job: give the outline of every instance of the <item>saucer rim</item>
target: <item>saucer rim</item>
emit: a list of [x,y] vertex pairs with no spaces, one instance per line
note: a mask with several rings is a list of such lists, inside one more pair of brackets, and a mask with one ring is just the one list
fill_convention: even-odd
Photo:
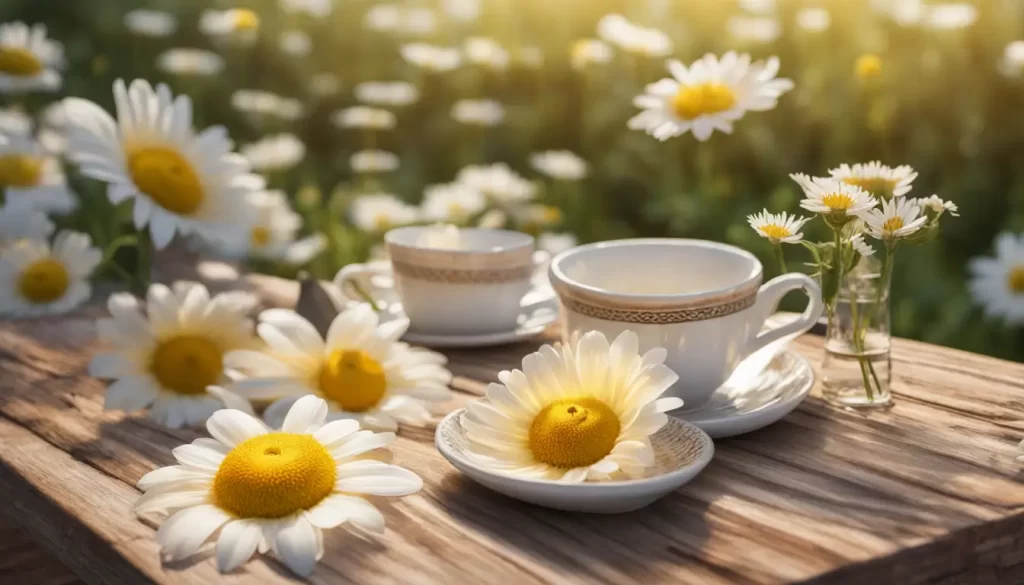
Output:
[[669,424],[673,422],[691,427],[699,433],[703,440],[703,447],[699,456],[691,463],[678,469],[657,476],[635,479],[600,482],[569,483],[547,479],[527,478],[497,473],[456,454],[441,438],[441,432],[447,425],[459,424],[456,419],[455,424],[451,421],[467,410],[465,406],[446,415],[437,425],[434,435],[435,447],[450,464],[462,473],[470,474],[457,467],[461,465],[470,468],[476,473],[501,481],[506,481],[539,488],[549,487],[560,488],[569,488],[590,493],[599,492],[622,492],[639,488],[653,488],[662,489],[668,486],[680,485],[703,471],[713,459],[715,451],[714,441],[708,433],[693,423],[676,417],[670,417]]
[[[548,318],[541,320],[527,328],[521,326],[511,329],[485,333],[431,333],[409,330],[401,337],[404,341],[422,345],[447,345],[447,347],[500,345],[530,338],[542,333],[560,318],[558,311],[558,299],[553,296],[537,303],[526,309],[554,308],[555,312]],[[401,318],[408,319],[403,310]],[[523,313],[528,312],[525,308]]]

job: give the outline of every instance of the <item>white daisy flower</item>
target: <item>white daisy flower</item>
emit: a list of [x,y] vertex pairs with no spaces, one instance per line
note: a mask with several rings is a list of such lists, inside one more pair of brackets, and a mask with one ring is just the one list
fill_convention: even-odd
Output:
[[177,29],[178,24],[177,19],[173,14],[162,11],[146,9],[135,9],[126,13],[123,19],[125,27],[132,33],[136,35],[155,38],[163,38],[172,35]]
[[7,204],[13,208],[22,207],[52,214],[67,214],[79,207],[77,197],[69,188],[60,162],[58,158],[46,152],[41,145],[28,136],[8,136],[6,143],[0,143],[0,188],[5,194]]
[[224,59],[217,54],[203,49],[183,47],[169,49],[160,54],[157,58],[157,68],[169,74],[183,76],[212,76],[217,75],[223,71],[225,67]]
[[200,16],[198,27],[203,34],[218,39],[230,39],[243,42],[251,42],[255,40],[260,24],[260,19],[258,14],[251,10],[242,8],[234,8],[225,10],[206,9]]
[[654,465],[654,452],[649,438],[667,423],[667,412],[683,405],[679,398],[659,398],[679,377],[663,364],[666,354],[664,349],[654,349],[641,356],[638,351],[638,338],[631,330],[620,334],[610,346],[603,333],[592,331],[560,347],[545,346],[524,358],[522,370],[504,371],[499,374],[500,384],[490,383],[485,398],[469,404],[460,419],[467,438],[469,454],[476,463],[494,472],[508,475],[573,483],[642,477],[646,469]]
[[611,46],[607,43],[597,39],[586,38],[575,41],[570,50],[570,60],[573,67],[578,70],[584,69],[591,64],[603,64],[611,62],[613,58],[613,52]]
[[557,225],[561,223],[563,219],[562,210],[555,206],[540,204],[517,205],[510,210],[518,225],[520,230],[532,234],[537,234],[546,229]]
[[451,115],[454,120],[462,124],[489,127],[498,125],[504,120],[505,114],[504,106],[500,102],[490,99],[473,100],[469,99],[460,99],[451,107]]
[[400,160],[396,154],[381,150],[364,150],[354,153],[350,158],[350,165],[353,171],[360,173],[379,173],[395,171],[399,168]]
[[363,195],[354,200],[350,207],[350,219],[354,225],[365,232],[376,233],[383,233],[393,228],[416,222],[419,218],[419,209],[408,204],[391,194],[380,193]]
[[418,238],[416,242],[418,246],[429,248],[455,250],[462,248],[461,233],[456,225],[439,223],[426,228]]
[[329,15],[333,9],[333,0],[279,0],[279,4],[283,11],[290,13],[304,13],[310,16],[318,18],[323,18]]
[[804,190],[805,198],[800,204],[803,208],[814,213],[827,215],[839,222],[844,222],[854,219],[872,208],[876,205],[877,200],[864,190],[854,185],[842,182],[834,178],[809,177],[803,174],[791,174],[790,177]]
[[924,209],[926,209],[938,215],[948,212],[952,216],[959,217],[958,206],[954,203],[950,201],[946,201],[934,194],[928,197],[917,199],[918,204]]
[[231,105],[238,111],[257,118],[266,117],[274,117],[287,121],[293,121],[303,116],[303,108],[301,102],[294,98],[288,98],[263,90],[240,89],[235,91],[231,97]]
[[292,209],[284,193],[280,191],[253,192],[247,199],[247,205],[244,212],[247,216],[248,233],[246,237],[220,242],[217,251],[223,255],[239,259],[250,257],[263,258],[297,266],[306,264],[326,248],[326,238],[318,233],[300,240],[295,240],[303,222],[301,216]]
[[873,247],[866,242],[862,234],[856,234],[847,241],[861,257],[869,257],[874,255],[875,251]]
[[234,391],[252,400],[276,399],[264,412],[264,418],[271,427],[278,428],[293,404],[304,395],[314,394],[327,400],[330,420],[353,419],[370,428],[395,431],[399,422],[422,426],[432,417],[427,404],[449,401],[451,393],[447,386],[453,377],[444,366],[446,359],[440,354],[409,346],[398,341],[408,328],[408,320],[402,318],[381,324],[377,314],[369,304],[363,303],[344,310],[331,323],[325,340],[313,325],[291,310],[272,309],[261,313],[258,332],[267,344],[266,352],[237,351],[227,354],[225,364],[245,375],[231,386]]
[[508,66],[509,60],[509,53],[496,40],[486,37],[469,37],[464,44],[465,58],[468,63],[482,66],[497,70],[503,70]]
[[808,32],[817,33],[827,31],[831,25],[831,16],[829,10],[823,7],[807,7],[798,11],[796,15],[796,22],[798,27]]
[[297,401],[285,417],[281,431],[271,431],[260,421],[242,411],[227,409],[213,413],[206,425],[212,438],[201,438],[173,450],[177,464],[155,470],[142,477],[137,485],[144,493],[134,505],[136,515],[158,514],[164,518],[156,536],[163,558],[174,563],[192,556],[216,533],[215,557],[218,570],[226,574],[246,563],[254,553],[271,554],[298,576],[309,576],[324,553],[323,531],[343,525],[361,533],[383,533],[386,519],[367,497],[371,496],[406,496],[422,489],[422,479],[411,471],[385,462],[392,458],[387,448],[394,442],[395,434],[361,431],[354,420],[326,422],[327,404],[312,395]]
[[396,80],[395,82],[364,82],[357,85],[354,89],[354,94],[357,100],[370,105],[398,107],[410,105],[419,98],[419,92],[413,84]]
[[55,230],[55,226],[48,216],[43,212],[26,207],[17,207],[9,205],[0,205],[0,250],[22,240],[46,241]]
[[569,150],[553,150],[532,154],[530,158],[531,165],[539,172],[553,179],[569,181],[578,181],[586,177],[588,173],[588,166],[587,162]]
[[753,14],[770,14],[776,11],[776,0],[739,0],[738,4],[746,12]]
[[1016,234],[1005,232],[998,235],[995,241],[995,257],[980,257],[970,260],[968,267],[971,274],[969,288],[976,303],[982,306],[989,317],[1003,319],[1008,325],[1015,326],[1024,325],[1024,234]]
[[462,62],[461,52],[457,48],[436,46],[428,43],[409,43],[402,46],[400,50],[402,57],[409,63],[420,68],[437,73],[450,71],[459,67]]
[[481,193],[491,202],[499,204],[521,203],[531,200],[535,196],[536,188],[534,184],[514,171],[504,163],[497,163],[489,165],[469,165],[460,170],[455,180]]
[[803,218],[783,212],[778,214],[773,214],[764,209],[761,213],[747,216],[748,223],[760,236],[767,239],[773,244],[788,243],[798,243],[803,239],[802,228],[811,218]]
[[730,18],[727,23],[727,30],[732,37],[742,42],[766,44],[773,42],[781,36],[782,28],[777,18],[773,16],[756,16],[738,15]]
[[1024,40],[1016,40],[1007,44],[1004,50],[1002,58],[999,64],[999,69],[1005,76],[1013,78],[1024,76]]
[[635,106],[645,109],[628,121],[629,128],[644,131],[662,141],[691,131],[699,141],[707,140],[715,130],[731,134],[734,123],[750,111],[766,111],[774,108],[780,96],[795,87],[790,79],[776,78],[780,63],[777,57],[751,63],[750,54],[739,54],[729,51],[721,59],[709,53],[688,67],[677,60],[669,61],[668,68],[673,77],[661,80],[646,87],[646,93],[633,99]]
[[383,32],[412,35],[420,34],[424,35],[432,33],[436,28],[436,19],[434,13],[428,8],[412,6],[404,6],[394,3],[380,3],[372,6],[367,12],[364,18],[364,26],[368,29]]
[[31,27],[22,22],[0,24],[0,93],[21,93],[35,91],[44,91],[51,92],[60,89],[62,81],[59,69],[63,67],[63,46],[58,42],[48,38],[46,25],[38,24]]
[[841,182],[859,187],[879,199],[886,199],[903,196],[912,189],[912,184],[918,175],[911,166],[905,165],[892,168],[882,164],[878,161],[849,165],[844,163],[838,168],[829,170],[830,175]]
[[308,88],[310,93],[318,97],[326,97],[334,95],[340,92],[341,88],[341,81],[334,75],[330,73],[319,73],[312,76],[310,79]]
[[465,225],[472,218],[485,210],[488,202],[482,193],[459,182],[429,186],[425,189],[422,207],[422,214],[425,219],[432,221],[457,223]]
[[18,137],[30,135],[32,132],[34,124],[33,118],[20,109],[10,107],[8,108],[0,108],[0,143],[4,137],[14,136]]
[[233,293],[222,293],[211,297],[206,288],[199,283],[177,282],[171,289],[162,284],[151,284],[146,299],[146,317],[141,314],[138,300],[129,293],[115,293],[108,298],[108,307],[111,317],[97,321],[99,338],[112,350],[95,356],[89,364],[90,375],[115,381],[107,388],[104,410],[134,411],[148,408],[150,418],[170,428],[198,425],[206,421],[212,413],[224,407],[249,409],[246,402],[216,386],[230,381],[224,369],[224,356],[229,350],[259,348],[261,343],[253,334],[253,321],[246,317],[252,303]]
[[663,57],[669,55],[672,51],[673,47],[671,39],[662,31],[652,28],[646,28],[634,24],[620,14],[610,14],[602,18],[598,24],[598,36],[602,39],[626,52],[651,57]]
[[353,106],[335,112],[332,117],[333,124],[341,128],[358,128],[384,130],[394,128],[397,122],[395,114],[387,110],[366,106]]
[[442,6],[445,13],[454,20],[462,22],[471,22],[477,20],[480,16],[482,0],[443,0]]
[[974,24],[977,19],[977,8],[971,4],[960,2],[956,3],[929,4],[926,6],[922,23],[925,28],[936,30],[957,30],[967,28]]
[[313,46],[311,38],[306,34],[299,30],[288,30],[281,33],[278,40],[278,44],[283,53],[296,57],[306,57],[311,53]]
[[68,156],[79,164],[82,174],[109,183],[108,195],[114,204],[133,198],[133,221],[138,229],[147,226],[157,249],[167,246],[176,233],[218,236],[237,228],[237,212],[248,194],[263,187],[263,179],[250,173],[246,160],[231,151],[232,143],[223,127],[211,127],[197,134],[192,127],[192,103],[186,95],[173,98],[167,86],[162,84],[154,90],[145,80],[135,80],[127,88],[121,79],[114,84],[117,121],[93,102],[75,98],[65,99],[70,122]]
[[252,169],[261,172],[274,172],[290,169],[302,161],[306,153],[306,148],[303,142],[293,134],[287,133],[265,136],[257,142],[245,145],[240,148],[240,154],[247,159]]
[[65,313],[85,302],[91,296],[90,276],[102,259],[102,252],[91,245],[91,239],[87,234],[65,231],[57,234],[52,247],[42,240],[25,240],[16,245],[0,249],[0,315],[26,317]]
[[540,234],[537,238],[537,247],[553,256],[558,254],[566,250],[576,247],[578,243],[576,236],[570,233],[553,233],[547,232]]
[[916,200],[905,198],[894,198],[894,199],[882,202],[881,209],[876,208],[864,212],[861,216],[865,223],[868,234],[878,239],[889,240],[904,238],[918,231],[927,222],[927,216],[921,213],[921,208]]

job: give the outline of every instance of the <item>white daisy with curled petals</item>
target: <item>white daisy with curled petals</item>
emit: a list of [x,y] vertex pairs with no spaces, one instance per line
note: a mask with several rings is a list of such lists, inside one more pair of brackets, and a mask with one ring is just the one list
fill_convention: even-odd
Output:
[[55,91],[60,88],[62,81],[59,70],[63,65],[63,45],[47,37],[46,25],[38,24],[30,27],[21,21],[0,25],[0,93],[21,93],[35,91]]
[[265,411],[264,418],[270,426],[278,427],[289,409],[303,395],[314,394],[325,399],[330,407],[329,419],[356,419],[365,427],[394,432],[400,423],[422,426],[431,418],[428,404],[448,401],[452,397],[448,386],[452,376],[444,366],[447,358],[434,352],[410,347],[398,340],[408,329],[408,320],[401,319],[380,323],[377,313],[367,304],[359,304],[340,313],[331,323],[325,339],[310,322],[290,310],[272,309],[261,313],[258,333],[267,344],[266,351],[233,351],[225,356],[225,366],[239,372],[242,377],[231,385],[232,391],[251,400],[276,400]]
[[948,212],[951,216],[955,217],[959,216],[957,205],[951,201],[946,201],[934,194],[928,197],[919,198],[918,201],[922,208],[930,211],[938,216]]
[[93,271],[100,263],[103,253],[97,248],[93,247],[91,239],[87,234],[66,231],[58,233],[51,247],[46,241],[27,240],[0,250],[0,316],[30,317],[67,312],[89,299],[91,292],[89,279]]
[[59,159],[46,151],[45,147],[30,136],[11,136],[6,137],[6,142],[0,145],[0,188],[4,191],[7,204],[13,207],[23,207],[43,212],[61,215],[69,213],[78,207],[77,197],[69,188]]
[[829,171],[830,175],[844,183],[858,187],[880,200],[903,196],[911,190],[913,182],[918,174],[913,168],[907,165],[903,165],[893,168],[886,166],[877,161],[866,163],[860,163],[849,165],[844,163],[837,168]]
[[100,319],[97,324],[99,338],[108,345],[109,350],[94,357],[89,365],[90,375],[114,381],[106,391],[105,410],[134,411],[147,408],[151,418],[164,425],[173,428],[203,424],[213,412],[224,407],[248,409],[248,403],[225,392],[219,385],[229,381],[224,370],[224,353],[236,349],[255,349],[262,346],[253,333],[253,321],[245,316],[252,308],[246,298],[234,293],[222,293],[211,297],[205,286],[190,282],[177,282],[172,289],[162,284],[150,285],[146,300],[146,315],[141,314],[138,299],[127,293],[112,294],[108,300],[109,318]]
[[611,345],[601,332],[592,331],[560,347],[546,346],[524,358],[522,370],[504,371],[499,374],[500,384],[491,384],[484,399],[469,404],[461,419],[472,459],[485,468],[502,474],[575,483],[641,477],[654,462],[654,452],[649,438],[667,423],[666,412],[682,406],[681,398],[659,398],[679,377],[662,363],[667,355],[665,349],[654,349],[640,356],[637,335],[630,331],[621,333]]
[[882,202],[881,209],[871,209],[862,215],[868,234],[876,238],[889,241],[904,238],[918,231],[924,225],[928,218],[921,213],[921,207],[915,199],[898,198]]
[[778,214],[772,214],[764,209],[761,213],[748,216],[748,223],[758,234],[775,244],[784,243],[799,243],[803,237],[801,230],[803,226],[811,218],[803,218],[783,212]]
[[832,225],[844,225],[877,205],[877,201],[869,193],[856,186],[845,183],[833,178],[810,177],[803,174],[791,174],[790,177],[804,190],[805,198],[800,202],[801,207],[814,213],[823,214]]
[[867,244],[862,234],[856,234],[847,241],[852,247],[856,253],[863,257],[869,257],[874,255],[875,250],[871,245]]
[[238,222],[238,211],[249,193],[263,188],[263,179],[249,172],[249,166],[244,158],[232,152],[233,144],[222,126],[211,127],[197,134],[192,127],[192,102],[187,96],[173,97],[168,87],[162,84],[154,88],[145,80],[135,80],[128,86],[120,79],[113,86],[117,121],[95,103],[76,98],[65,99],[69,123],[68,157],[79,164],[83,175],[109,183],[108,197],[116,204],[132,198],[134,225],[140,229],[148,225],[154,246],[164,248],[176,233],[218,237],[229,231],[245,230]]
[[247,562],[254,553],[271,554],[297,575],[309,576],[324,553],[323,530],[342,526],[363,533],[383,533],[386,519],[366,497],[370,496],[406,496],[421,490],[423,480],[410,470],[388,463],[395,434],[361,431],[356,421],[344,420],[325,423],[328,411],[326,402],[314,396],[306,396],[294,403],[284,418],[280,432],[269,429],[259,420],[239,410],[220,410],[212,415],[206,425],[212,438],[201,438],[173,450],[177,464],[155,470],[142,477],[137,486],[146,493],[134,504],[134,512],[142,517],[153,514],[163,518],[156,536],[163,558],[173,562],[193,556],[205,542],[216,539],[215,554],[218,571],[227,574]]
[[764,61],[751,62],[751,56],[730,51],[720,58],[709,53],[688,67],[677,60],[670,60],[667,67],[672,76],[648,85],[644,95],[634,98],[634,105],[644,110],[628,121],[628,127],[635,130],[643,130],[660,141],[690,132],[700,141],[706,141],[715,130],[731,134],[734,123],[750,111],[767,111],[776,107],[779,97],[794,87],[792,80],[776,77],[780,64],[777,56]]
[[1015,234],[1011,232],[1003,232],[997,236],[994,243],[995,253],[992,257],[987,256],[972,258],[967,265],[970,273],[969,289],[975,303],[983,307],[987,317],[1002,319],[1009,326],[1024,326],[1024,234]]

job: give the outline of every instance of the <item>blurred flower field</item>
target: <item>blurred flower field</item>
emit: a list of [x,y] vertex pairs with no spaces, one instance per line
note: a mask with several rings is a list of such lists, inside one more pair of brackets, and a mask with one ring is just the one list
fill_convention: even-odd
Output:
[[[66,157],[69,125],[92,125],[99,136],[105,125],[60,101],[73,95],[114,114],[114,80],[124,79],[126,95],[159,95],[158,83],[191,98],[191,124],[197,131],[220,124],[251,169],[235,169],[228,154],[221,160],[225,194],[260,174],[270,190],[246,197],[245,209],[226,207],[219,213],[244,217],[244,238],[195,230],[189,243],[216,257],[247,258],[255,270],[292,277],[302,270],[329,279],[344,265],[374,256],[383,232],[396,225],[439,222],[513,228],[536,234],[540,246],[556,253],[579,242],[641,236],[693,237],[725,241],[758,253],[770,271],[777,270],[772,247],[745,219],[763,209],[795,210],[804,196],[792,172],[823,176],[842,164],[880,162],[916,170],[912,197],[940,196],[960,211],[930,243],[901,252],[893,275],[893,334],[1022,361],[1024,349],[1024,1],[928,2],[921,0],[747,0],[735,1],[631,0],[552,1],[530,0],[108,0],[89,2],[6,0],[0,8],[0,23],[42,24],[64,54],[39,74],[0,32],[0,133],[21,150],[0,149],[0,184],[6,193],[0,215],[0,245],[41,221],[19,210],[44,212],[56,226],[38,232],[78,231],[90,235],[93,248],[76,236],[55,236],[55,243],[96,269],[93,279],[131,279],[143,259],[126,238],[133,233],[133,205],[97,178],[106,168],[93,157]],[[678,59],[693,77],[749,68],[763,77],[740,113],[730,117],[736,97],[714,82],[687,96],[671,85],[674,116],[720,111],[705,123],[664,126],[659,107],[669,59]],[[49,188],[36,204],[17,203],[25,181],[25,152],[63,167],[68,189]],[[154,244],[192,229],[157,210],[149,219]],[[829,239],[822,228],[808,226],[808,238]],[[165,151],[146,164],[170,164]],[[145,94],[135,79],[147,80],[155,88]],[[35,74],[33,86],[17,80]],[[696,64],[708,52],[718,58]]]

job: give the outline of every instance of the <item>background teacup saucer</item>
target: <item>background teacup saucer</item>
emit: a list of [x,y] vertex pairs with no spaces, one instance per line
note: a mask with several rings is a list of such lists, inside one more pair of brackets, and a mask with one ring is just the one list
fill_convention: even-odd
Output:
[[[684,407],[669,414],[697,425],[715,439],[729,437],[754,431],[772,424],[783,418],[798,406],[810,392],[814,384],[814,372],[804,357],[789,349],[783,349],[770,358],[760,369],[741,366],[726,383],[716,390],[707,403],[693,410],[688,410]],[[754,356],[760,358],[749,365],[761,365],[764,356]]]
[[545,507],[568,511],[599,513],[621,513],[639,509],[674,491],[697,476],[713,458],[714,446],[710,437],[698,427],[684,421],[670,417],[668,424],[651,437],[656,456],[656,465],[649,470],[649,477],[635,480],[570,484],[548,480],[528,479],[498,474],[477,465],[467,454],[467,442],[459,420],[464,408],[447,415],[438,425],[435,435],[435,443],[440,453],[457,469],[484,486],[510,497]]
[[[533,291],[524,298],[522,312],[519,317],[519,323],[515,329],[488,333],[444,334],[424,332],[411,329],[401,338],[406,342],[435,348],[462,348],[494,346],[526,340],[539,334],[558,319],[559,309],[557,299],[552,296],[545,296],[538,294],[531,298]],[[395,305],[391,305],[391,309],[395,311]]]

